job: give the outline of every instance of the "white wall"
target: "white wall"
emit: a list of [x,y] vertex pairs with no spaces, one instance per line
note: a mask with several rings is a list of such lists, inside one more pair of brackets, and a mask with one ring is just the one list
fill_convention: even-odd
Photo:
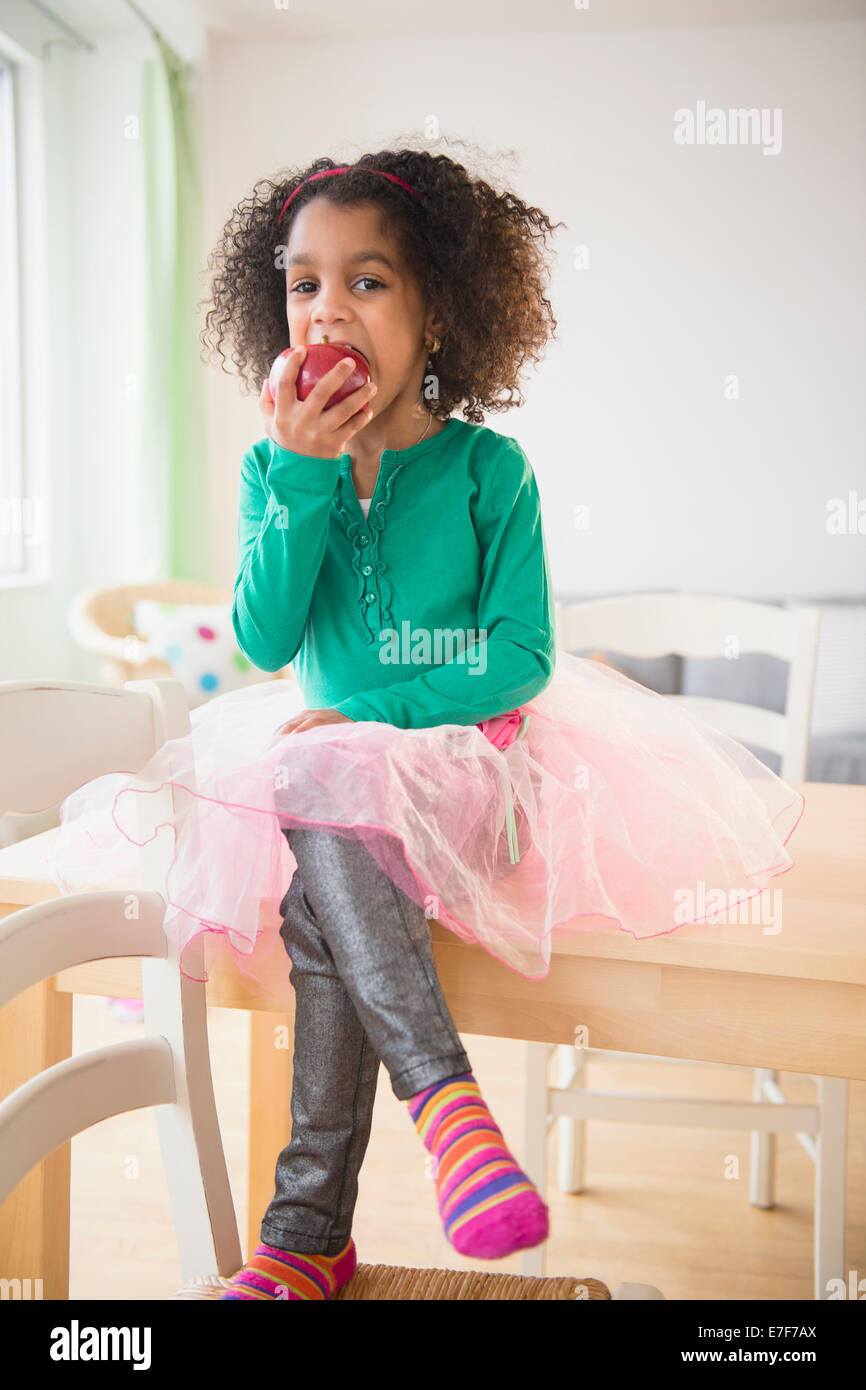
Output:
[[[526,407],[487,416],[487,425],[521,440],[541,488],[555,589],[559,598],[664,588],[756,596],[830,597],[864,591],[863,539],[825,534],[826,500],[857,488],[863,497],[864,261],[864,26],[863,22],[610,32],[285,43],[210,38],[207,57],[209,184],[206,223],[211,245],[227,215],[259,178],[322,154],[348,160],[417,132],[435,114],[443,135],[516,155],[501,165],[503,178],[567,227],[556,234],[551,292],[560,335],[525,391]],[[215,508],[222,583],[234,579],[237,478],[241,453],[264,434],[256,398],[212,369]],[[765,156],[759,146],[678,146],[673,140],[675,109],[706,106],[782,108],[782,152]],[[574,529],[575,507],[589,506],[589,529]],[[573,248],[589,249],[589,270],[574,269]],[[727,375],[739,377],[740,399],[724,398]]]
[[[207,207],[202,266],[226,216],[259,178],[326,152],[346,160],[419,131],[432,114],[446,137],[465,137],[502,160],[502,177],[568,227],[556,234],[551,294],[560,337],[527,387],[525,408],[488,416],[490,427],[521,439],[539,479],[558,598],[658,588],[794,597],[863,593],[862,537],[826,535],[825,501],[856,488],[863,497],[864,264],[863,67],[866,23],[841,23],[548,34],[291,43],[210,36],[206,49]],[[45,382],[53,577],[48,585],[0,591],[1,675],[95,678],[98,663],[77,650],[65,629],[68,599],[86,586],[130,578],[149,558],[136,550],[137,519],[150,503],[141,469],[136,404],[123,396],[125,378],[137,372],[142,310],[140,149],[123,135],[125,118],[138,108],[140,61],[154,52],[147,31],[131,15],[124,32],[106,35],[81,27],[99,43],[96,55],[56,44],[45,67],[46,206],[54,222],[44,271],[48,344]],[[263,433],[257,402],[215,366],[207,368],[217,572],[202,577],[230,587],[235,577],[238,468],[242,452]],[[673,111],[702,99],[709,104],[783,108],[783,148],[775,158],[754,147],[678,147],[673,140]],[[740,375],[741,400],[724,400],[723,377]],[[573,247],[588,245],[590,269],[573,269]],[[589,506],[589,530],[576,531],[572,520],[577,506]],[[15,0],[20,17],[40,15]]]

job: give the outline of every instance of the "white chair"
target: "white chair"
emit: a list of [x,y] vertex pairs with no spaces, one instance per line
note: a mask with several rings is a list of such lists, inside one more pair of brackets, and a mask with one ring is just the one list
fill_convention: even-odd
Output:
[[[774,1205],[775,1135],[793,1131],[815,1164],[814,1297],[824,1298],[828,1278],[844,1276],[847,1080],[815,1075],[818,1093],[814,1106],[790,1105],[773,1070],[755,1068],[752,1102],[653,1095],[626,1095],[586,1088],[586,1058],[596,1065],[605,1059],[713,1066],[722,1064],[529,1042],[525,1058],[524,1168],[542,1192],[546,1186],[547,1135],[558,1119],[558,1187],[562,1192],[579,1193],[585,1184],[586,1120],[751,1130],[750,1203],[767,1209]],[[724,657],[734,634],[739,652],[769,653],[789,663],[785,714],[729,700],[666,695],[741,743],[780,754],[780,777],[791,782],[806,781],[812,701],[821,612],[817,606],[780,607],[757,602],[703,595],[649,594],[556,606],[557,645],[567,652],[591,648],[649,658],[673,652],[695,658]],[[521,1256],[522,1274],[543,1274],[545,1245]],[[559,1060],[558,1085],[550,1085],[547,1071],[553,1052]]]
[[[205,986],[180,973],[177,951],[164,933],[165,900],[162,893],[175,837],[162,832],[140,848],[140,882],[107,891],[71,894],[16,911],[0,921],[0,1008],[33,985],[70,966],[127,955],[141,957],[146,1036],[70,1057],[32,1077],[0,1101],[0,1203],[33,1167],[75,1135],[110,1116],[155,1105],[159,1136],[184,1281],[235,1274],[243,1260],[215,1105],[209,1056]],[[131,682],[122,688],[42,680],[0,682],[0,804],[28,814],[58,803],[79,786],[108,772],[138,772],[165,741],[190,732],[188,709],[181,683],[169,678]],[[172,789],[167,784],[158,793],[157,822],[174,823]],[[191,973],[202,973],[202,937],[188,946],[184,964]]]

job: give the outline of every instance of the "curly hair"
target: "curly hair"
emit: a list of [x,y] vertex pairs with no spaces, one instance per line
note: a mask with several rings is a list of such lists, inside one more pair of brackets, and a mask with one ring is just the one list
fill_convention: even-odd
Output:
[[[214,275],[201,340],[225,371],[224,340],[233,344],[232,359],[250,391],[258,392],[277,354],[287,345],[286,286],[279,251],[287,245],[293,220],[313,198],[327,198],[337,205],[372,204],[381,209],[383,224],[394,237],[428,307],[434,307],[444,327],[435,363],[439,395],[424,403],[434,416],[445,420],[462,404],[465,420],[483,424],[483,411],[500,411],[523,403],[517,379],[529,361],[537,361],[558,326],[545,292],[548,274],[542,242],[555,228],[541,209],[526,204],[510,191],[501,192],[445,154],[406,147],[361,155],[340,177],[316,180],[300,189],[277,224],[287,197],[312,174],[341,165],[327,157],[255,184],[251,195],[235,207],[207,261]],[[390,180],[365,173],[369,167],[395,174],[417,191],[420,202]]]

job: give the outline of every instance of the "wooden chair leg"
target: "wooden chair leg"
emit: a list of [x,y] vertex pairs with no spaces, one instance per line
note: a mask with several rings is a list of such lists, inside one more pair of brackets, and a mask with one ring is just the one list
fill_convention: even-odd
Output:
[[[524,1150],[522,1168],[544,1197],[546,1189],[546,1153],[548,1122],[548,1066],[551,1053],[555,1051],[555,1044],[528,1041],[525,1045],[524,1128]],[[539,1277],[544,1275],[546,1243],[520,1253],[520,1273],[525,1276]]]
[[[775,1205],[775,1188],[777,1135],[774,1131],[755,1130],[750,1133],[750,1204],[769,1210]],[[765,1091],[765,1084],[770,1083],[778,1084],[778,1071],[756,1068],[754,1072],[753,1100],[760,1103],[770,1097]]]
[[[0,1206],[0,1278],[19,1281],[24,1295],[52,1300],[69,1300],[69,1259],[71,1142],[66,1142],[30,1171]],[[52,977],[24,991],[0,1011],[0,1093],[5,1097],[30,1078],[72,1055],[73,994],[54,990]]]
[[291,1135],[291,1101],[294,1025],[294,996],[291,992],[288,1012],[284,1014],[267,1013],[257,1010],[250,1010],[249,1153],[247,1244],[246,1260],[261,1241],[261,1223],[265,1212],[274,1195],[276,1161],[280,1152],[289,1142]]
[[847,1290],[848,1283],[844,1261],[846,1194],[848,1084],[846,1079],[818,1076],[820,1123],[816,1146],[814,1226],[814,1298],[822,1301],[828,1297],[827,1284],[832,1279],[842,1279]]
[[[585,1186],[586,1134],[586,1119],[560,1115],[557,1122],[557,1185],[561,1192],[575,1194],[582,1192]],[[557,1056],[559,1064],[559,1089],[572,1091],[585,1086],[585,1068],[587,1049],[569,1044],[562,1044],[557,1047]]]

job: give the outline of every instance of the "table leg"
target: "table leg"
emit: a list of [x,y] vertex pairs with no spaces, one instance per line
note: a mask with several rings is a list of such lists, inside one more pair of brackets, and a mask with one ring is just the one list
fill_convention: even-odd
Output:
[[[59,1146],[21,1180],[0,1207],[0,1278],[20,1281],[21,1296],[51,1300],[69,1299],[69,1257],[71,1142]],[[53,989],[53,976],[20,993],[0,1011],[0,1094],[7,1096],[32,1077],[72,1055],[73,994]]]
[[287,1012],[279,1014],[250,1010],[249,1158],[247,1248],[247,1259],[261,1241],[261,1223],[266,1209],[275,1194],[275,1172],[277,1156],[291,1138],[291,1098],[294,1031],[294,995],[292,991]]

